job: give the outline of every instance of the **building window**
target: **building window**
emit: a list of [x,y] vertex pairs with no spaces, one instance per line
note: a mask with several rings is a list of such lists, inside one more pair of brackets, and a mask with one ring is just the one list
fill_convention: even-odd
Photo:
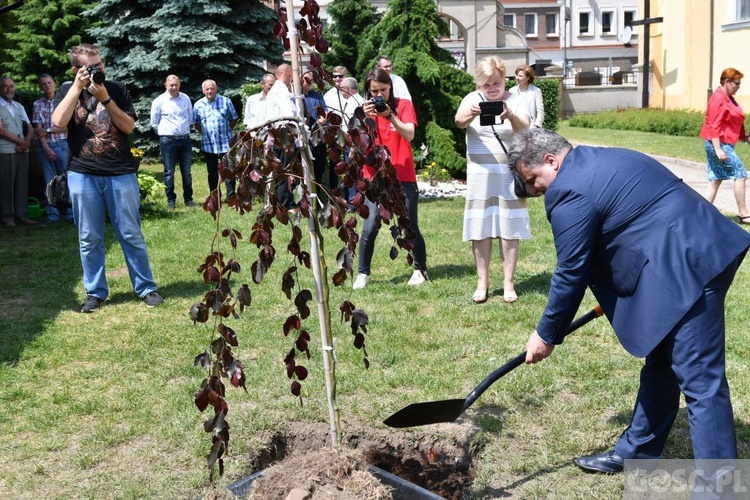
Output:
[[506,26],[515,28],[515,14],[504,14],[503,17],[503,25]]
[[524,14],[524,32],[527,37],[537,37],[537,13],[532,13],[530,14]]
[[614,11],[610,10],[601,10],[601,31],[602,35],[614,35],[616,28],[615,19],[615,15]]
[[440,17],[445,22],[448,27],[449,33],[448,37],[442,37],[439,39],[443,41],[452,40],[463,40],[463,35],[462,31],[460,27],[453,19],[446,17]]
[[632,22],[636,20],[636,12],[633,10],[623,10],[623,27],[630,27],[632,31],[630,32],[635,33],[636,27],[632,26]]
[[545,16],[545,21],[546,27],[545,32],[548,37],[559,36],[558,27],[558,13],[547,13]]
[[593,35],[593,32],[591,24],[591,11],[580,11],[578,15],[579,27],[579,36],[589,36]]
[[736,17],[735,22],[745,21],[750,20],[750,0],[736,0],[736,7],[735,11],[736,13]]

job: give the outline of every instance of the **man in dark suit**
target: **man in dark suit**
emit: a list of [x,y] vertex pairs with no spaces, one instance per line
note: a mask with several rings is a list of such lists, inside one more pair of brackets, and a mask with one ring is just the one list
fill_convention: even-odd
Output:
[[588,471],[615,473],[624,470],[624,459],[650,459],[659,458],[679,407],[680,390],[687,402],[694,455],[696,459],[734,459],[737,455],[733,415],[725,369],[724,298],[750,243],[750,236],[657,161],[628,149],[573,146],[556,133],[545,129],[530,129],[516,135],[509,149],[509,164],[524,181],[530,194],[545,194],[545,209],[552,227],[558,262],[552,278],[547,306],[527,345],[527,363],[537,363],[551,354],[555,345],[561,343],[588,286],[597,298],[623,347],[636,357],[646,357],[632,419],[611,452],[574,459],[575,464]]

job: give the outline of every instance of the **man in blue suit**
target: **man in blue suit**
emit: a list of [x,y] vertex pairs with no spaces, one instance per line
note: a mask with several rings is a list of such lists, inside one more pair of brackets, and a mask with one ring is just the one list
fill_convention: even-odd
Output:
[[620,148],[573,147],[564,138],[547,129],[530,129],[516,135],[509,149],[508,163],[524,181],[530,194],[545,194],[545,210],[552,227],[558,262],[552,278],[547,306],[527,345],[526,363],[536,363],[551,355],[555,345],[561,343],[588,286],[605,312],[622,346],[636,357],[646,357],[631,423],[612,450],[599,455],[575,458],[576,465],[588,471],[611,473],[623,471],[625,459],[658,459],[678,411],[680,391],[686,396],[695,459],[734,459],[737,455],[732,409],[725,368],[724,298],[750,243],[750,235],[736,225],[658,162],[638,152]]

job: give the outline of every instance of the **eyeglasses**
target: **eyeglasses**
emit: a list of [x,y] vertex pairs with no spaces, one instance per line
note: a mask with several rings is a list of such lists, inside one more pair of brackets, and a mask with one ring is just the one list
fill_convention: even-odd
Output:
[[344,75],[342,74],[333,74],[333,77],[334,79],[339,78],[344,78]]
[[741,85],[741,81],[733,80],[732,82],[737,86],[739,87]]
[[304,83],[308,84],[312,84],[313,82],[314,81],[308,78],[304,78]]

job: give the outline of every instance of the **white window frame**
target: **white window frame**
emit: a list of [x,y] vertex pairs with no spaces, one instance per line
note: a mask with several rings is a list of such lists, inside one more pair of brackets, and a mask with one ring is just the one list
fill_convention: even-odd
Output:
[[[732,18],[732,22],[743,22],[750,21],[750,0],[730,0],[730,8],[732,8],[733,14]],[[742,15],[744,9],[744,18]]]
[[[596,35],[593,28],[594,20],[594,16],[592,10],[588,9],[578,9],[576,17],[577,31],[578,37],[590,37]],[[588,21],[585,32],[582,28],[581,23],[581,16],[584,14],[588,16]]]
[[[560,32],[559,27],[559,12],[549,12],[545,14],[545,33],[547,37],[559,37]],[[548,20],[550,16],[554,17],[554,32],[548,32]]]
[[[534,38],[538,37],[538,17],[537,13],[524,13],[524,33],[527,38]],[[527,26],[529,17],[533,18],[533,32],[527,32]]]
[[[506,26],[514,28],[516,27],[516,14],[514,13],[505,13],[503,16],[503,20],[504,26]],[[513,22],[511,24],[507,24],[505,19],[509,17],[512,21]]]
[[[623,9],[622,14],[622,25],[620,31],[621,33],[626,26],[625,22],[626,14],[631,13],[633,21],[637,20],[637,11],[634,9]],[[631,26],[631,33],[636,35],[638,26]]]
[[[600,35],[604,37],[611,36],[616,36],[618,26],[617,22],[616,9],[601,9]],[[604,18],[605,14],[609,14],[611,16],[610,23],[610,30],[605,32],[604,29]]]

